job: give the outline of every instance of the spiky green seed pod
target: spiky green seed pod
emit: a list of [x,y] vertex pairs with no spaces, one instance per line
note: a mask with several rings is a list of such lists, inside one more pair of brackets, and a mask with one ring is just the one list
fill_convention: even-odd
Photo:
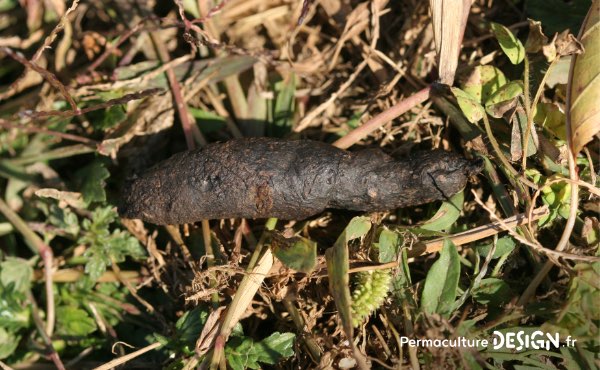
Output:
[[374,311],[379,308],[384,301],[387,295],[392,277],[390,269],[379,270],[360,272],[355,275],[355,288],[352,294],[352,320],[354,326],[358,326]]

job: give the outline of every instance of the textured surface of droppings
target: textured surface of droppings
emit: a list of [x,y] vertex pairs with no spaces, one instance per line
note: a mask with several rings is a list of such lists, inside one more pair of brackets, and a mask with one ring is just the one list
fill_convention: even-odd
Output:
[[156,224],[178,224],[196,222],[204,219],[276,217],[282,219],[304,219],[331,207],[359,211],[380,211],[421,204],[449,197],[463,189],[469,177],[481,171],[481,162],[468,160],[455,153],[440,151],[422,152],[402,160],[397,160],[378,150],[370,149],[357,152],[349,152],[321,142],[305,140],[287,140],[268,138],[247,138],[212,144],[197,150],[179,153],[155,166],[128,183],[125,187],[119,213],[126,218],[137,218]]

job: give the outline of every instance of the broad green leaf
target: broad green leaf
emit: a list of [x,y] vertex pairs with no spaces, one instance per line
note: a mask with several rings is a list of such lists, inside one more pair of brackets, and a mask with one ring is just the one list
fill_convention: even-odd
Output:
[[379,241],[375,245],[378,249],[379,253],[378,258],[381,263],[396,261],[399,255],[400,248],[403,244],[403,237],[398,233],[390,230],[384,227],[381,231],[379,237]]
[[329,287],[334,299],[345,333],[348,338],[353,338],[353,328],[351,310],[351,296],[349,286],[349,259],[348,244],[351,240],[362,237],[367,234],[371,227],[371,221],[366,217],[355,217],[350,222],[346,228],[338,238],[333,247],[326,250],[326,258],[329,281]]
[[490,96],[494,94],[497,90],[508,82],[508,81],[502,71],[494,66],[488,65],[484,65],[475,67],[465,82],[461,86],[462,90],[474,98],[480,103],[487,101]]
[[534,118],[534,122],[539,126],[545,128],[549,131],[556,137],[562,140],[566,140],[566,117],[561,107],[554,103],[538,103]]
[[1,327],[0,328],[0,361],[10,356],[16,349],[19,343],[19,337]]
[[88,335],[94,332],[97,328],[95,321],[86,311],[76,307],[70,306],[62,306],[57,308],[56,312],[57,322],[57,334],[67,336],[74,336],[79,337]]
[[309,239],[298,236],[294,236],[287,238],[273,231],[271,245],[273,253],[283,264],[290,268],[301,272],[308,273],[312,271],[315,267],[317,262],[317,243]]
[[460,89],[455,87],[451,87],[451,90],[457,101],[461,110],[469,122],[475,123],[482,119],[485,112],[483,108],[480,104],[477,99]]
[[592,140],[600,131],[600,83],[600,0],[595,0],[590,8],[579,37],[585,49],[585,53],[572,56],[572,80],[570,86],[570,125],[572,152],[575,157],[586,144]]
[[7,286],[12,283],[14,285],[14,289],[22,293],[26,293],[30,288],[33,275],[33,270],[26,260],[19,258],[7,257],[7,259],[0,263],[0,282],[3,286]]
[[0,283],[0,328],[5,328],[6,330],[15,332],[20,329],[28,327],[30,323],[30,312],[29,308],[25,302],[26,298],[25,294],[18,290],[16,290],[14,282],[11,282],[5,286]]
[[473,297],[478,303],[498,306],[507,302],[512,298],[512,292],[509,285],[503,280],[495,278],[487,278],[482,280],[479,285],[473,289],[472,294]]
[[104,188],[106,179],[111,176],[109,172],[101,161],[97,160],[84,167],[76,173],[76,177],[79,181],[81,185],[80,191],[86,204],[89,204],[93,202],[102,202],[106,201],[106,194]]
[[283,333],[275,332],[268,337],[257,343],[255,347],[254,346],[257,359],[260,362],[273,365],[277,363],[280,359],[289,357],[294,354],[295,333]]
[[267,338],[259,342],[255,342],[250,338],[240,337],[232,338],[227,345],[225,349],[225,355],[229,366],[234,370],[255,369],[261,369],[259,362],[272,365],[277,364],[282,358],[286,358],[294,354],[293,348],[295,337],[294,333],[282,333],[276,332]]
[[[491,259],[499,258],[504,255],[510,253],[514,250],[516,246],[516,242],[511,236],[505,236],[498,239],[496,243],[496,249]],[[489,252],[492,247],[492,243],[485,244],[475,247],[475,249],[480,256],[485,258],[489,253]]]
[[437,313],[447,317],[450,315],[457,294],[457,290],[460,273],[460,258],[455,246],[450,240],[446,239],[438,259],[432,266],[427,275],[424,286],[421,298],[421,306],[424,312],[431,314]]
[[420,226],[421,229],[433,231],[439,231],[446,230],[456,222],[459,217],[463,207],[464,199],[464,192],[462,191],[452,196],[449,200],[443,202],[441,206],[433,217]]
[[524,58],[525,54],[525,49],[521,42],[518,40],[508,28],[500,24],[492,22],[491,24],[491,28],[498,41],[500,46],[511,62],[513,64],[518,64],[522,62]]
[[182,343],[191,347],[192,349],[199,336],[208,317],[208,312],[203,307],[199,306],[189,311],[188,311],[178,319],[175,325],[179,339]]
[[496,118],[500,118],[509,110],[515,107],[517,103],[517,98],[523,94],[523,85],[521,81],[512,81],[500,87],[493,95],[491,95],[485,103],[486,111],[488,114]]

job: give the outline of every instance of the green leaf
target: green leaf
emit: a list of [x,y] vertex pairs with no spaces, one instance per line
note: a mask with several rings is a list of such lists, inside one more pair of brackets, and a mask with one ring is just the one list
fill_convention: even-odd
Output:
[[298,236],[294,236],[287,238],[276,232],[272,232],[272,236],[271,246],[274,254],[283,264],[292,269],[309,274],[315,267],[317,262],[317,243],[309,239]]
[[491,28],[498,41],[500,46],[511,62],[513,64],[518,64],[522,62],[524,58],[525,54],[525,49],[521,42],[518,40],[508,28],[500,24],[492,22],[491,24]]
[[222,117],[217,114],[200,109],[188,107],[188,109],[194,118],[196,118],[198,126],[201,131],[206,134],[216,132],[222,129],[226,126],[226,120]]
[[379,251],[379,262],[383,263],[395,261],[397,260],[399,252],[404,240],[400,234],[392,231],[386,228],[383,228],[380,233],[379,238],[379,242],[375,244]]
[[494,306],[499,306],[509,301],[513,295],[509,285],[503,280],[495,278],[487,278],[482,280],[478,286],[473,289],[472,294],[473,298],[479,303],[484,304],[488,304]]
[[273,365],[277,363],[280,359],[289,357],[294,354],[295,333],[282,333],[276,332],[259,342],[255,347],[255,351],[257,359],[260,362]]
[[474,98],[480,103],[484,102],[501,87],[507,83],[508,81],[502,71],[495,67],[490,65],[476,66],[466,81],[461,86],[462,90]]
[[85,269],[86,273],[90,274],[90,278],[94,280],[98,279],[106,269],[106,267],[111,265],[113,260],[116,262],[123,262],[127,256],[137,259],[145,257],[146,253],[137,240],[127,232],[116,229],[111,233],[110,226],[115,220],[117,216],[114,210],[110,206],[96,208],[92,214],[92,219],[86,219],[81,223],[84,231],[78,242],[89,247],[83,254],[88,260]]
[[460,258],[455,246],[450,240],[446,239],[438,260],[432,266],[427,275],[424,286],[421,299],[421,308],[428,314],[437,313],[447,317],[450,315],[457,292],[458,283],[460,275]]
[[180,340],[184,345],[193,346],[200,335],[208,317],[208,312],[202,307],[199,306],[187,312],[178,319],[175,325]]
[[433,217],[420,226],[420,229],[423,229],[433,231],[439,231],[446,230],[456,222],[462,211],[464,200],[464,192],[462,191],[452,196],[449,200],[443,202],[441,206]]
[[[496,245],[496,249],[492,257],[492,259],[500,258],[503,255],[511,253],[516,247],[516,243],[514,239],[510,236],[505,236],[498,239]],[[489,253],[489,252],[492,247],[492,243],[481,245],[475,248],[477,252],[480,256],[485,258]]]
[[110,107],[106,108],[101,120],[91,120],[97,122],[94,126],[98,129],[105,130],[113,127],[124,121],[127,117],[127,115],[123,105],[115,105]]
[[500,118],[509,110],[515,107],[517,103],[517,98],[523,94],[523,83],[520,81],[511,81],[498,89],[485,103],[486,112],[493,117]]
[[6,330],[2,327],[0,327],[0,360],[4,359],[10,356],[16,349],[19,343],[20,338],[10,332]]
[[33,275],[33,270],[26,260],[19,258],[7,257],[7,259],[0,263],[0,283],[4,286],[8,286],[9,284],[13,284],[15,290],[25,294],[30,288]]
[[9,285],[4,286],[0,282],[0,326],[10,331],[16,331],[22,328],[27,328],[30,324],[30,312],[26,302],[26,297],[24,293],[15,289],[15,285],[12,281]]
[[225,349],[225,354],[229,366],[234,370],[255,369],[261,369],[259,362],[272,365],[277,364],[282,358],[286,358],[294,354],[293,350],[295,337],[294,333],[282,333],[276,332],[267,338],[257,343],[250,338],[234,338],[230,340]]
[[89,204],[93,202],[106,202],[106,195],[104,189],[106,179],[110,177],[110,174],[101,161],[95,160],[89,165],[78,171],[75,176],[79,181],[81,185],[80,191],[86,204]]
[[276,98],[273,117],[273,123],[270,128],[271,136],[281,137],[290,132],[292,127],[295,108],[295,99],[294,95],[296,90],[296,77],[294,73],[290,73],[286,78],[286,79],[275,84]]
[[95,322],[86,311],[76,307],[70,306],[62,306],[57,308],[56,312],[57,322],[57,334],[68,336],[86,336],[96,331],[97,327]]
[[469,122],[474,123],[480,121],[485,113],[485,111],[477,99],[460,89],[455,87],[451,87],[451,90],[456,99],[461,110]]
[[541,127],[545,128],[549,131],[556,137],[562,140],[566,141],[566,116],[562,109],[555,103],[538,103],[534,118],[534,122]]

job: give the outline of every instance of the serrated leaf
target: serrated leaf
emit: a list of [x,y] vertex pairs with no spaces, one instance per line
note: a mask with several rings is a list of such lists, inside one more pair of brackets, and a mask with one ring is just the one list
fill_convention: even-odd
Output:
[[4,359],[10,356],[16,349],[19,343],[19,337],[1,327],[0,328],[0,360]]
[[257,359],[260,362],[273,365],[277,363],[280,359],[289,357],[294,354],[294,349],[295,333],[282,333],[276,332],[261,341],[254,347]]
[[298,236],[293,236],[289,238],[286,238],[275,231],[272,235],[271,247],[274,255],[285,265],[290,268],[305,273],[309,273],[315,268],[317,261],[317,243],[309,239]]
[[503,72],[499,69],[490,65],[476,66],[467,79],[461,86],[462,90],[474,98],[480,103],[487,101],[491,95],[495,93],[498,89],[507,83],[508,81]]
[[525,49],[521,42],[514,35],[508,28],[500,24],[492,22],[491,25],[491,29],[498,41],[500,46],[507,57],[508,57],[512,64],[518,64],[522,62],[524,58],[525,54]]
[[423,229],[433,231],[440,231],[445,230],[452,226],[460,216],[463,207],[464,199],[464,192],[462,191],[452,196],[448,201],[444,201],[436,213],[431,219],[420,225],[420,229]]
[[198,338],[208,317],[208,312],[204,308],[199,306],[187,312],[181,317],[177,321],[175,325],[179,339],[182,343],[189,346],[193,346]]
[[89,315],[86,311],[76,307],[70,306],[62,306],[57,308],[56,312],[57,322],[57,334],[68,336],[78,336],[82,337],[93,333],[97,328],[95,321]]
[[585,20],[579,37],[585,49],[584,54],[572,56],[572,78],[570,86],[570,125],[572,152],[575,157],[590,140],[600,132],[600,89],[600,34],[600,0],[595,0],[591,6]]
[[30,288],[33,275],[33,269],[24,259],[11,257],[7,257],[6,260],[0,263],[0,281],[1,285],[6,286],[13,284],[15,290],[25,294]]
[[228,364],[233,370],[256,369],[261,369],[259,362],[272,365],[277,363],[283,358],[289,357],[294,353],[293,349],[295,337],[294,333],[282,333],[276,332],[267,338],[259,342],[255,342],[250,338],[232,338],[226,347],[225,352]]
[[81,184],[81,189],[79,189],[83,196],[84,202],[88,205],[93,202],[106,202],[106,195],[104,189],[105,181],[110,175],[109,171],[107,170],[102,162],[96,160],[89,165],[83,168],[76,173],[76,176],[79,180]]
[[432,266],[427,275],[424,286],[421,298],[421,306],[424,312],[431,314],[437,313],[446,317],[450,315],[456,297],[459,278],[460,276],[460,259],[455,246],[450,240],[446,239],[438,259]]
[[461,110],[469,122],[475,123],[482,119],[485,112],[483,108],[476,99],[469,94],[460,89],[455,87],[451,87],[451,90],[456,99]]

